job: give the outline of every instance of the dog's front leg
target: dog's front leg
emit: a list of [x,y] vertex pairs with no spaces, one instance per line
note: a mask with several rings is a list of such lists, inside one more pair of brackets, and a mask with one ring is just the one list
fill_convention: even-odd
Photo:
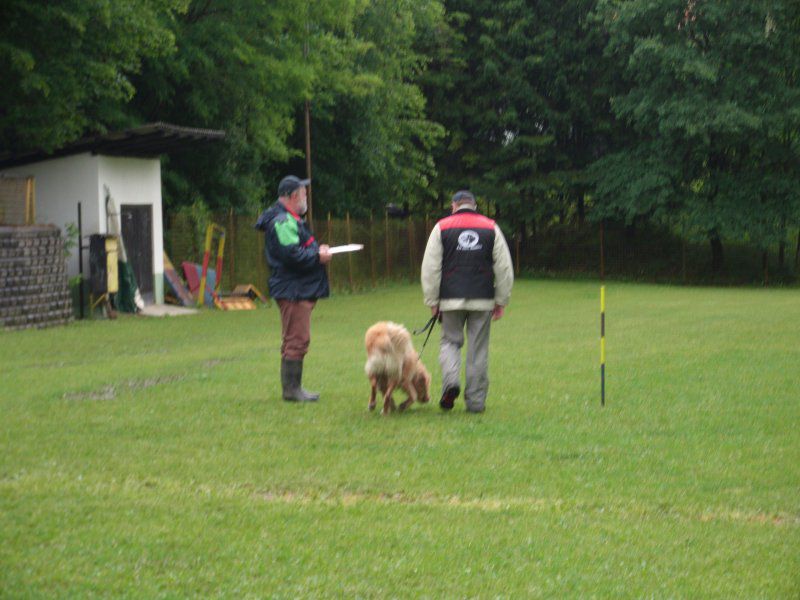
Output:
[[382,411],[382,415],[387,415],[396,409],[392,396],[392,394],[396,386],[396,383],[388,383],[386,391],[384,395],[384,403]]
[[371,411],[375,409],[376,405],[377,380],[375,377],[374,377],[370,378],[371,387],[370,400],[369,398],[368,409]]
[[412,404],[417,400],[417,394],[413,384],[403,386],[404,391],[408,394],[408,399],[401,403],[399,407],[399,411],[404,411]]

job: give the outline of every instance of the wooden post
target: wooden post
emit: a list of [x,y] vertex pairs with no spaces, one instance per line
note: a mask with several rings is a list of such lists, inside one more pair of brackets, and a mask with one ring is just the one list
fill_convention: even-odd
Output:
[[390,250],[389,227],[389,223],[388,210],[385,213],[385,240],[386,262],[386,275],[387,279],[391,279],[391,259]]
[[686,284],[687,275],[686,256],[686,241],[684,237],[682,240],[682,280],[683,284]]
[[228,226],[229,250],[228,254],[229,274],[229,288],[232,289],[235,287],[235,231],[233,207],[230,207],[229,211]]
[[376,288],[376,265],[375,258],[374,235],[374,218],[373,211],[370,211],[369,233],[370,255],[371,279],[372,288]]
[[26,180],[25,214],[24,220],[26,225],[31,225],[35,224],[36,217],[35,204],[35,181],[33,177],[28,177]]
[[686,219],[684,216],[682,219],[681,244],[681,262],[682,282],[685,286],[686,283],[687,275],[686,256],[687,254],[686,231]]
[[602,282],[604,280],[605,270],[604,240],[604,220],[601,220],[600,227],[600,278]]
[[[331,214],[329,210],[327,218],[327,237],[326,242],[329,246],[333,245]],[[326,265],[328,271],[329,285],[332,289],[332,275],[333,269],[332,267],[333,261],[332,261]]]
[[[311,148],[310,117],[310,102],[307,98],[305,102],[305,134],[306,156],[306,178],[311,180],[312,175]],[[307,188],[307,215],[309,223],[312,223],[313,218],[312,184],[310,180]]]
[[[353,258],[353,253],[348,251],[348,269],[350,288],[351,292],[355,292],[355,288],[353,274],[353,266],[352,262]],[[346,225],[347,243],[350,244],[352,243],[350,214],[347,210],[346,217]]]
[[798,233],[796,249],[795,256],[795,271],[800,273],[800,229],[798,229]]
[[414,254],[414,239],[413,222],[411,217],[409,214],[408,221],[408,228],[407,232],[408,240],[409,268],[409,282],[413,283],[415,275]]
[[[310,116],[310,99],[306,98],[305,103],[304,120],[305,124],[306,178],[311,180],[312,174]],[[313,227],[313,210],[312,187],[311,181],[309,181],[309,185],[307,189],[307,211],[308,223]],[[306,37],[304,41],[303,54],[304,58],[307,62],[309,51],[310,22],[307,17],[306,22]],[[307,10],[310,10],[310,6],[306,6]]]

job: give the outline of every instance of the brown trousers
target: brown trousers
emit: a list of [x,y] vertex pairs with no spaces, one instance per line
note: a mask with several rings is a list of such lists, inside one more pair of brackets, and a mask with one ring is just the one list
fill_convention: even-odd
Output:
[[278,299],[277,303],[280,309],[282,329],[281,357],[290,360],[302,360],[307,352],[310,344],[310,323],[311,313],[316,303],[312,300],[301,300],[295,301]]

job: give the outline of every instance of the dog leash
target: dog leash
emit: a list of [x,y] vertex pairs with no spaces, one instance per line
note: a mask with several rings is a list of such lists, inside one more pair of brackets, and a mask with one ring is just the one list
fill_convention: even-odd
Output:
[[437,321],[439,319],[440,313],[435,314],[428,321],[422,328],[416,329],[413,332],[414,335],[418,335],[425,332],[427,330],[427,335],[418,356],[420,359],[422,355]]

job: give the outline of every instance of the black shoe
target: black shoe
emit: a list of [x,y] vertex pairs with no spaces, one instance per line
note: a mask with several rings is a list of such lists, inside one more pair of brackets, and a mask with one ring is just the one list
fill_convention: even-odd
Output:
[[446,389],[441,398],[439,402],[439,405],[442,410],[448,411],[453,408],[455,399],[457,398],[460,392],[459,386],[453,386]]

